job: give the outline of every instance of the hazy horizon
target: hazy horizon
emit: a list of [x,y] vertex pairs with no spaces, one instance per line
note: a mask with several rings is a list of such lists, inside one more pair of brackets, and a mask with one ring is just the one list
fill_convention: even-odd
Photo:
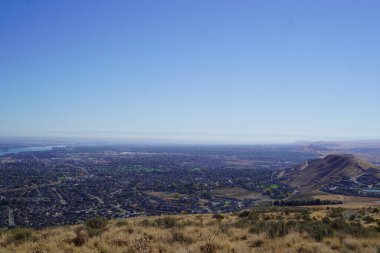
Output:
[[269,134],[241,134],[227,133],[223,134],[205,133],[154,133],[132,132],[92,132],[88,133],[80,132],[43,132],[39,133],[28,133],[6,134],[0,134],[0,141],[4,140],[15,141],[13,140],[26,141],[31,140],[40,142],[49,141],[60,143],[62,142],[88,144],[106,143],[113,144],[139,144],[188,145],[236,145],[289,144],[318,143],[322,142],[331,143],[354,143],[356,144],[365,143],[365,145],[372,143],[380,144],[380,138],[355,138],[319,136],[309,136]]

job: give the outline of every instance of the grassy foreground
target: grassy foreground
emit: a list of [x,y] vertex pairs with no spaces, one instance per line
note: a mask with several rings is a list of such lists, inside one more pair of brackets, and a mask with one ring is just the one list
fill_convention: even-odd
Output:
[[43,253],[70,253],[74,252],[97,253],[159,253],[164,252],[193,253],[215,253],[219,252],[232,253],[259,252],[296,252],[300,253],[325,252],[380,252],[380,221],[379,210],[374,208],[348,209],[337,208],[321,209],[310,209],[278,207],[259,210],[246,211],[236,214],[192,215],[186,215],[151,217],[141,217],[108,221],[102,218],[95,218],[88,220],[85,224],[61,227],[55,227],[38,230],[19,228],[0,232],[0,252]]

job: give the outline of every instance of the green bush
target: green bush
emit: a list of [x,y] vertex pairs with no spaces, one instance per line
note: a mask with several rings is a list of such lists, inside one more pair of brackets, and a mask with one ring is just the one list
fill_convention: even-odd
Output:
[[260,216],[259,212],[255,211],[244,211],[240,213],[239,216],[242,219],[254,220],[258,220]]
[[106,218],[102,217],[94,217],[89,219],[85,222],[85,226],[88,228],[95,229],[102,229],[106,227],[108,222]]
[[106,227],[108,223],[107,219],[106,219],[102,217],[96,217],[88,219],[85,223],[85,228],[87,232],[88,236],[92,237],[97,236],[98,236],[103,232]]
[[241,212],[240,211],[239,216],[241,218],[248,217],[250,214],[250,212],[246,210]]
[[268,231],[268,233],[271,238],[282,237],[288,234],[289,232],[289,228],[285,222],[281,221],[276,221],[278,222],[269,222],[268,221],[267,226],[269,226]]
[[213,218],[216,219],[220,221],[223,219],[224,219],[224,215],[219,213],[215,213],[214,215],[213,213]]

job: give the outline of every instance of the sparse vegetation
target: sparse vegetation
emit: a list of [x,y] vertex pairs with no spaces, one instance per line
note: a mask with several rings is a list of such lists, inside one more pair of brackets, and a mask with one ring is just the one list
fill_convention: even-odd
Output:
[[33,239],[33,230],[28,228],[15,228],[10,231],[9,236],[7,242],[7,244],[13,243],[18,244],[28,241]]
[[124,220],[123,220],[116,222],[115,226],[119,227],[123,227],[128,225],[128,222]]
[[177,220],[175,218],[171,217],[162,217],[164,218],[159,218],[155,220],[154,224],[160,227],[168,229],[166,228],[172,228],[177,224]]
[[93,229],[102,229],[106,227],[107,223],[107,219],[106,219],[102,217],[97,217],[89,219],[85,222],[85,226],[88,228]]
[[90,219],[85,222],[85,229],[89,237],[97,236],[101,234],[104,230],[106,227],[108,222],[106,218],[102,217],[95,217]]
[[[272,252],[314,252],[318,253],[337,252],[377,252],[380,235],[380,227],[377,221],[379,214],[370,210],[318,209],[314,210],[296,207],[267,207],[243,212],[236,214],[188,215],[153,217],[141,217],[109,221],[99,217],[90,219],[81,225],[62,227],[56,227],[39,230],[17,229],[1,232],[0,237],[1,253],[19,252],[24,253],[57,253],[76,252],[81,253],[94,252],[130,253],[189,252],[193,253]],[[360,211],[363,215],[361,219],[350,220],[350,215]],[[368,224],[363,220],[369,220],[366,216],[372,217],[374,221]]]
[[218,213],[214,213],[216,214],[213,214],[213,218],[219,221],[223,220],[225,218],[223,214]]
[[172,239],[171,237],[172,242],[176,242],[188,244],[193,242],[193,239],[190,237],[183,234],[185,233],[177,231],[173,231],[172,234]]

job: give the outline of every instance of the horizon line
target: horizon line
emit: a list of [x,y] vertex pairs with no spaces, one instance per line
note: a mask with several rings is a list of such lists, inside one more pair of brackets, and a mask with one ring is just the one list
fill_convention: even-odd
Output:
[[132,143],[147,144],[197,144],[208,145],[222,144],[243,145],[274,144],[288,144],[307,143],[330,142],[380,142],[380,138],[372,137],[316,136],[312,135],[279,134],[261,133],[263,134],[253,133],[175,133],[159,132],[153,133],[133,131],[135,132],[111,131],[45,131],[47,132],[0,133],[0,139],[37,139],[44,140],[48,139],[51,141],[98,142],[124,143],[128,142]]

